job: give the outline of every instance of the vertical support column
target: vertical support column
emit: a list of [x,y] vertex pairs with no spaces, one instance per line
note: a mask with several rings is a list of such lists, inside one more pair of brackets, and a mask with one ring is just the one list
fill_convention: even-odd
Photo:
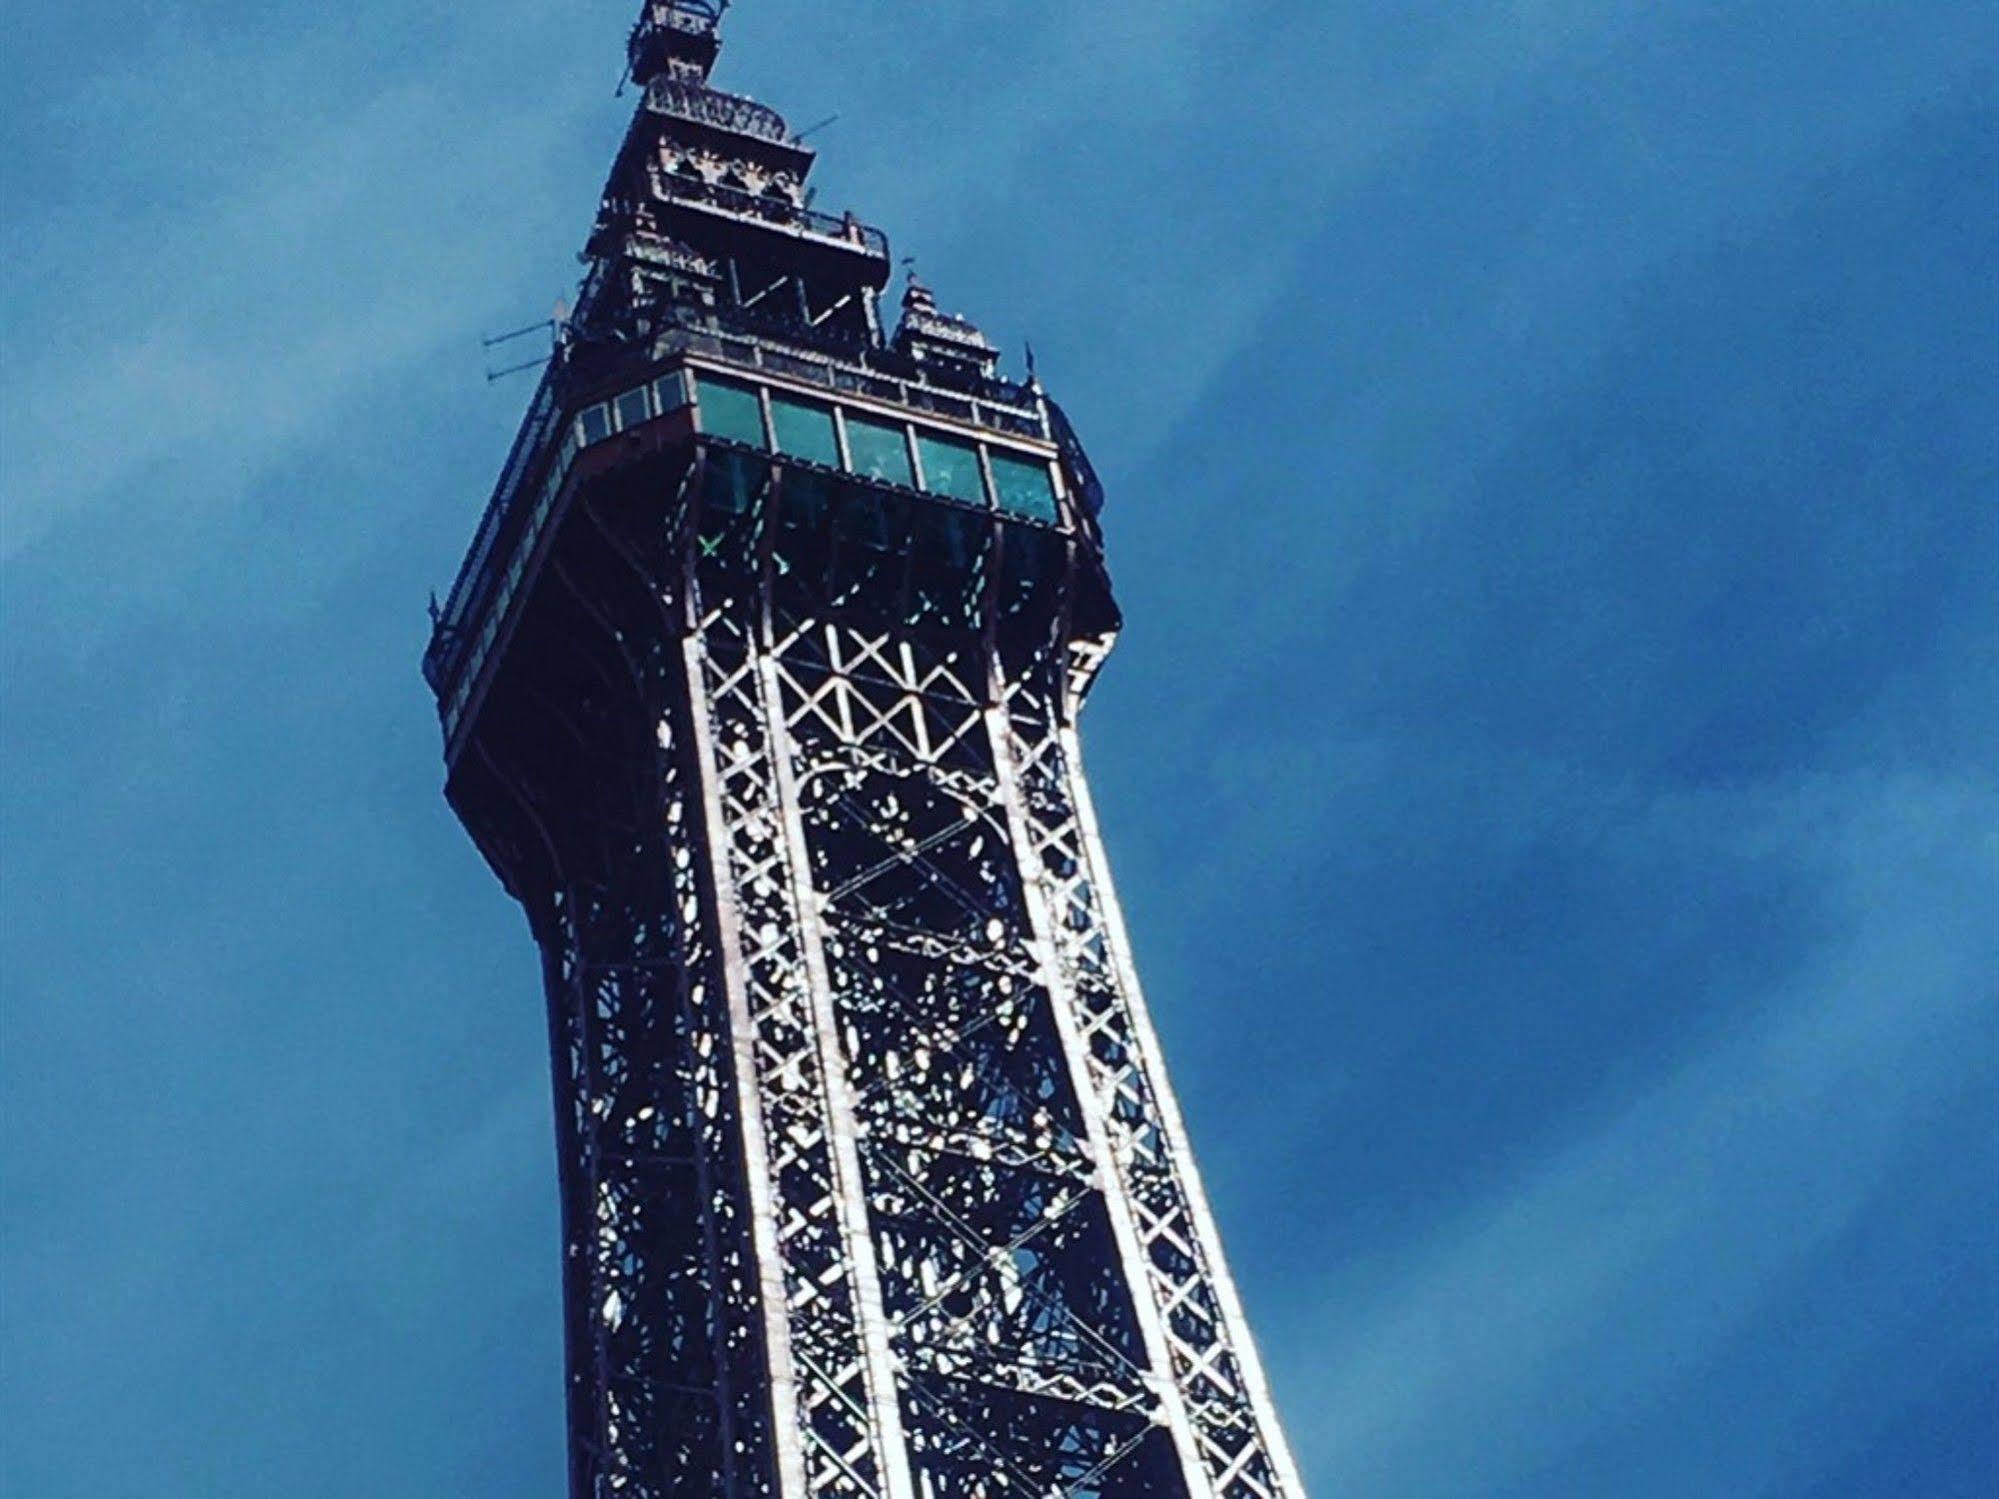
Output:
[[811,938],[795,791],[787,778],[788,741],[778,717],[761,628],[745,628],[740,600],[734,608],[709,614],[687,642],[689,687],[703,760],[711,860],[716,872],[738,1054],[757,1095],[743,1110],[760,1118],[759,1255],[771,1325],[773,1386],[782,1381],[779,1444],[785,1499],[912,1499],[855,1149],[852,1110],[844,1086],[823,960]]
[[1187,1136],[1161,1066],[1082,775],[1075,729],[1058,710],[1064,693],[1059,664],[1043,659],[1009,687],[1005,732],[1018,785],[1027,873],[1052,911],[1059,984],[1089,1074],[1087,1090],[1108,1137],[1108,1161],[1118,1177],[1117,1192],[1136,1230],[1140,1273],[1133,1292],[1152,1308],[1167,1343],[1168,1362],[1196,1439],[1201,1466],[1217,1499],[1302,1499],[1304,1489],[1282,1435],[1200,1183]]
[[[586,1047],[580,1036],[582,1016],[570,979],[573,958],[564,937],[564,915],[543,914],[538,925],[549,1028],[555,1126],[561,1171],[561,1259],[565,1320],[565,1392],[571,1433],[589,1431],[595,1443],[601,1400],[594,1347],[587,1356],[580,1337],[584,1329],[597,1330],[589,1308],[594,1284],[594,1261],[588,1253],[585,1202],[595,1184],[582,1147],[575,1103],[579,1091],[588,1092],[580,1076]],[[570,1441],[570,1493],[585,1499],[594,1482],[584,1443]],[[552,899],[544,910],[557,910]]]
[[800,936],[824,1078],[838,1196],[838,1213],[854,1280],[872,1418],[882,1453],[884,1489],[887,1499],[915,1499],[902,1425],[895,1365],[888,1346],[888,1330],[858,1151],[858,1127],[826,961],[819,898],[812,885],[795,774],[796,748],[786,722],[775,647],[770,635],[769,598],[766,590],[763,650],[758,654],[765,720],[768,728]]
[[[1159,1062],[1160,1048],[1138,978],[1128,936],[1081,763],[1080,743],[1072,720],[1059,730],[1075,812],[1083,838],[1085,857],[1099,903],[1099,917],[1121,985],[1137,1068],[1144,1072],[1176,1168],[1173,1173],[1195,1231],[1195,1249],[1222,1317],[1221,1335],[1229,1346],[1257,1432],[1281,1494],[1303,1497],[1304,1488],[1275,1411],[1260,1358],[1235,1286],[1168,1074]],[[1247,1476],[1255,1445],[1232,1459],[1234,1471]]]
[[995,776],[1014,854],[1021,864],[1021,885],[1033,936],[1034,955],[1084,1123],[1087,1145],[1100,1180],[1125,1282],[1146,1350],[1149,1385],[1158,1401],[1157,1417],[1170,1430],[1190,1499],[1210,1499],[1214,1497],[1176,1378],[1160,1313],[1151,1293],[1139,1236],[1129,1200],[1117,1185],[1117,1165],[1100,1094],[1092,1082],[1085,1040],[1078,1025],[1073,996],[1061,971],[1057,934],[1035,862],[1036,850],[1015,772],[1015,748],[998,661],[989,653],[990,700],[985,714]]
[[[775,621],[778,511],[784,502],[784,477],[774,476],[755,553],[758,578],[755,647],[760,714],[783,839],[783,863],[788,872],[788,895],[796,926],[823,1084],[838,1218],[853,1288],[863,1352],[869,1423],[875,1435],[885,1499],[915,1499],[910,1460],[902,1429],[897,1371],[889,1349],[889,1334],[858,1146],[858,1122],[826,959],[821,902],[813,884],[798,783],[799,751],[788,721],[781,679],[784,670]],[[800,306],[810,315],[802,276],[799,281]],[[845,441],[836,419],[836,441]]]
[[[550,826],[547,779],[475,740],[487,795],[506,797],[542,858],[507,855],[544,960],[563,1192],[563,1253],[570,1417],[570,1491],[579,1499],[609,1495],[664,1496],[697,1481],[734,1495],[740,1474],[761,1468],[768,1446],[765,1413],[746,1405],[736,1362],[754,1339],[747,1235],[726,1233],[717,1217],[747,1209],[730,1169],[740,1158],[724,1055],[727,1022],[713,1011],[722,990],[707,974],[701,904],[692,894],[692,862],[675,861],[675,839],[686,832],[687,735],[662,723],[656,749],[566,723],[590,768],[569,785],[592,787],[590,814]],[[634,1318],[657,1317],[695,1338],[634,1336]],[[679,1213],[663,1214],[669,1174],[675,1196],[697,1187]],[[588,675],[587,655],[564,660]]]
[[764,1329],[765,1358],[772,1418],[773,1452],[780,1499],[804,1499],[808,1496],[789,1323],[785,1262],[775,1220],[778,1200],[769,1165],[770,1155],[762,1106],[756,1030],[751,1014],[742,940],[729,892],[733,885],[715,748],[707,701],[700,638],[692,632],[682,639],[690,726],[702,804],[702,827],[696,839],[707,859],[712,921],[716,932],[729,1022],[738,1115],[750,1202],[748,1206]]
[[[761,1120],[755,1138],[734,1125],[740,1118],[741,1076],[730,1063],[727,986],[710,960],[720,940],[702,895],[708,882],[687,839],[704,820],[689,803],[701,794],[688,705],[671,691],[658,730],[663,791],[661,806],[672,868],[668,877],[680,959],[673,981],[675,1008],[689,1081],[683,1116],[695,1142],[694,1158],[702,1237],[718,1325],[711,1331],[721,1447],[719,1481],[723,1495],[735,1496],[741,1474],[752,1469],[753,1437],[746,1427],[764,1430],[755,1417],[745,1420],[735,1366],[738,1340],[757,1343],[734,1317],[752,1291],[738,1279],[744,1247],[755,1255],[755,1242],[743,1247],[739,1234],[732,1234],[732,1252],[725,1254],[720,1223],[725,1191],[733,1199],[741,1189],[718,1170],[721,1161],[751,1161],[750,1145],[760,1143]],[[658,652],[663,668],[670,671],[679,651],[668,641]],[[751,1202],[733,1201],[733,1214],[753,1216],[759,1198],[753,1190]]]

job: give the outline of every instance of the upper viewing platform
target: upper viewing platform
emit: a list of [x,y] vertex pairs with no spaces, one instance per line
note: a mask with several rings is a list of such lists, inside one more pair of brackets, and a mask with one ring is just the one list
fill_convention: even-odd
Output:
[[777,111],[754,100],[663,75],[646,84],[645,107],[659,114],[772,143],[789,143],[791,138],[786,123]]
[[630,76],[643,87],[642,102],[613,169],[605,197],[607,207],[649,206],[661,229],[708,252],[728,252],[747,232],[784,235],[809,253],[858,257],[846,272],[878,291],[889,280],[890,252],[886,235],[850,214],[829,214],[815,209],[807,183],[816,156],[776,110],[756,100],[713,87],[708,80],[719,49],[716,25],[721,7],[698,0],[652,0],[632,35],[629,51]]
[[629,71],[634,81],[644,87],[665,73],[705,81],[719,53],[718,27],[727,0],[648,0],[630,36],[627,50]]
[[789,192],[767,186],[759,192],[732,180],[711,180],[695,168],[684,166],[655,179],[655,200],[665,212],[682,211],[715,216],[735,226],[771,230],[813,242],[819,247],[854,253],[876,263],[873,274],[876,288],[886,284],[890,262],[890,248],[886,234],[849,214],[837,216],[815,211],[794,201]]
[[590,483],[647,443],[685,453],[722,447],[877,490],[885,503],[974,511],[1001,526],[1078,539],[1094,553],[1102,490],[1072,430],[1036,382],[1004,379],[999,348],[970,319],[944,309],[912,274],[894,330],[885,329],[880,299],[893,265],[888,237],[853,214],[821,211],[807,182],[817,157],[773,107],[709,84],[719,50],[720,0],[649,0],[629,42],[630,75],[644,91],[609,176],[583,258],[589,265],[572,314],[558,322],[548,365],[462,566],[438,613],[425,670],[447,704],[462,706],[511,601],[527,589],[574,485]]

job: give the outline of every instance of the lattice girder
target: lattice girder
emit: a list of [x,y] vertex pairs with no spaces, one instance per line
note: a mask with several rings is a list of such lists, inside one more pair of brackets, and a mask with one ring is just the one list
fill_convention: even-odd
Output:
[[577,1444],[579,1494],[777,1494],[785,1499],[1051,1495],[1268,1499],[1303,1494],[1280,1449],[1156,1064],[1076,769],[1072,692],[1093,675],[1063,643],[1066,552],[997,524],[942,578],[903,558],[894,588],[870,597],[854,579],[887,577],[888,558],[795,525],[787,471],[732,453],[600,487],[571,522],[546,609],[567,633],[560,656],[514,664],[515,691],[544,725],[536,745],[495,742],[489,758],[523,821],[570,829],[532,876],[519,831],[486,839],[511,851],[515,889],[541,882],[568,1188],[573,1403],[591,1438]]

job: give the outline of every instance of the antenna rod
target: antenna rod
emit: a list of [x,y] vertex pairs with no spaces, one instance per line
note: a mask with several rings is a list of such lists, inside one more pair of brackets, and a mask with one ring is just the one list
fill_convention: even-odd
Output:
[[553,320],[546,320],[496,336],[482,338],[482,346],[489,349],[541,331],[545,329],[552,330],[555,325]]
[[554,356],[551,354],[500,369],[486,371],[486,381],[490,384],[512,375],[536,368],[548,364]]

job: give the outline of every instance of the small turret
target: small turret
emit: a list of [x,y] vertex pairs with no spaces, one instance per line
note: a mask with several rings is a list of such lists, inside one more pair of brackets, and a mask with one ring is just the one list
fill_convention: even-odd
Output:
[[633,80],[642,88],[663,77],[694,84],[704,83],[712,70],[720,47],[718,28],[728,0],[649,0],[628,42],[629,71]]
[[990,380],[996,376],[999,351],[973,323],[961,316],[940,311],[931,290],[911,272],[903,300],[901,322],[894,336],[893,347],[920,365],[951,376]]

